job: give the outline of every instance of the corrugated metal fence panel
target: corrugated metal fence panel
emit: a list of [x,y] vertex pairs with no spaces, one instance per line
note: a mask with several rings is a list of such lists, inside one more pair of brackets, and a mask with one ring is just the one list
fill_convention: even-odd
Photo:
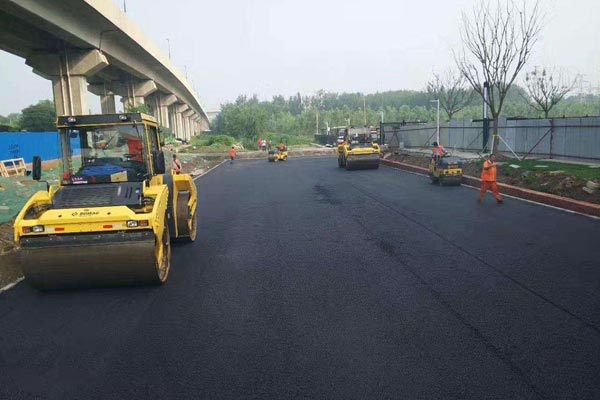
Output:
[[61,159],[59,141],[57,132],[16,132],[14,133],[0,133],[0,160],[16,158],[24,158],[26,163],[30,163],[34,155],[39,155],[44,160]]
[[[501,119],[499,125],[499,132],[503,140],[518,154],[526,154],[531,151],[535,156],[547,157],[551,156],[600,160],[600,117],[588,117],[584,118],[560,118],[554,119],[554,131],[552,137],[549,132],[551,125],[551,119],[533,119],[511,120]],[[452,121],[447,125],[440,126],[440,140],[443,145],[450,148],[480,151],[483,144],[482,121]],[[393,147],[398,147],[401,142],[406,147],[417,147],[430,146],[435,140],[436,124],[425,124],[423,125],[413,125],[399,126],[395,128],[396,134],[386,134],[386,142]],[[510,151],[506,144],[501,141],[500,150],[504,152]],[[494,127],[490,126],[490,139],[491,141]],[[388,125],[385,129],[392,129]]]
[[463,148],[464,144],[464,128],[462,125],[458,125],[455,121],[450,121],[448,129],[449,129],[448,141],[446,143],[449,148]]
[[[579,129],[579,140],[573,144],[575,148],[573,149],[575,154],[579,157],[588,158],[593,158],[600,157],[600,118],[581,118],[578,125],[583,127]],[[569,152],[568,156],[572,156]]]
[[552,140],[552,152],[555,154],[566,154],[566,143],[568,134],[568,130],[567,126],[571,123],[570,119],[558,119],[554,121],[554,130]]

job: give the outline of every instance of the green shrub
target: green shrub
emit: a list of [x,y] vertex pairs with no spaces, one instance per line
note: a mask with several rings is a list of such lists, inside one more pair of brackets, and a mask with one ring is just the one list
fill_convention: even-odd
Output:
[[239,141],[235,138],[227,135],[199,135],[191,138],[191,144],[198,146],[207,146],[220,145],[224,146],[228,148]]

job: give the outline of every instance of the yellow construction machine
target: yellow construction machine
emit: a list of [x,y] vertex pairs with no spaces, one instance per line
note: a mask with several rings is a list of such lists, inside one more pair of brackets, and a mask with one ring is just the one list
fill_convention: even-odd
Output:
[[366,169],[378,169],[380,161],[380,148],[373,136],[369,128],[347,128],[344,137],[344,141],[338,145],[338,166],[347,170]]
[[286,145],[283,145],[283,147],[279,146],[277,148],[268,151],[268,161],[271,162],[283,161],[287,161],[288,154],[288,150]]
[[462,180],[462,160],[456,157],[433,155],[430,162],[429,173],[432,183],[443,185],[460,185]]
[[[173,175],[165,173],[165,159],[156,121],[153,117],[138,113],[73,116],[59,117],[57,122],[62,158],[59,184],[47,185],[47,190],[35,193],[19,213],[14,224],[14,235],[21,267],[28,283],[39,289],[148,284],[163,284],[167,279],[170,271],[171,241],[177,239],[190,242],[196,238],[196,220],[197,190],[191,177],[186,174]],[[34,157],[32,168],[33,180],[41,180],[41,158]]]

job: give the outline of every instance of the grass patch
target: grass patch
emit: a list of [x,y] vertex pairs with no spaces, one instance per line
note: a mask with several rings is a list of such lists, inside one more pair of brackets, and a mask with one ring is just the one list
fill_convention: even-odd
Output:
[[[227,152],[233,144],[241,143],[246,151],[254,151],[258,150],[257,138],[237,138],[227,135],[210,135],[201,135],[193,137],[190,142],[191,146],[182,152],[206,153]],[[282,140],[288,146],[308,146],[314,141],[312,136],[307,136],[287,135],[272,133],[267,133],[260,136],[267,140],[271,140],[272,146],[276,147]]]
[[[509,175],[514,173],[516,169],[521,172],[526,171],[538,172],[563,171],[567,175],[574,176],[582,179],[591,180],[600,179],[600,168],[591,168],[587,165],[574,164],[550,161],[543,161],[529,160],[521,161],[514,159],[506,159],[507,165],[504,165],[502,169]],[[507,164],[519,165],[519,169],[510,168]],[[541,165],[547,166],[546,168],[542,167],[538,167]]]

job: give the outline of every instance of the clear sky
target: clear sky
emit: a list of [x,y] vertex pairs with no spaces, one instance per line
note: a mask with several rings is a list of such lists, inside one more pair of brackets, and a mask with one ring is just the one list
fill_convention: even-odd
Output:
[[[412,0],[222,0],[203,1],[191,0],[165,1],[126,0],[128,16],[140,25],[145,33],[167,53],[167,38],[170,38],[172,61],[183,70],[187,67],[187,72],[207,110],[216,110],[221,103],[234,100],[240,94],[256,95],[265,100],[276,94],[291,95],[297,92],[311,94],[317,90],[370,92],[403,89],[423,89],[434,71],[441,71],[453,65],[452,50],[460,48],[459,31],[462,11],[469,12],[478,0],[448,0],[444,1]],[[600,86],[600,0],[541,0],[540,4],[546,16],[543,31],[529,66],[556,66],[572,74],[584,74],[585,86]],[[50,83],[33,74],[21,59],[0,51],[0,115],[18,111],[42,98],[52,98]],[[99,100],[94,96],[91,106],[94,111],[99,111]],[[123,0],[112,0],[122,8]]]

